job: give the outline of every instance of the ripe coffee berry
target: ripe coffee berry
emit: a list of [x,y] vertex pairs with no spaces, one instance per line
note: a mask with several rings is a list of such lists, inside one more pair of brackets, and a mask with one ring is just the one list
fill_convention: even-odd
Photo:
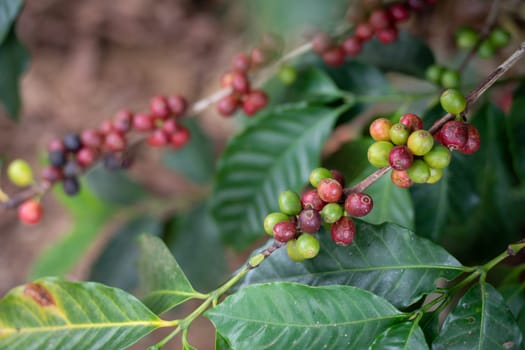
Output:
[[55,139],[51,141],[50,142],[48,145],[48,151],[65,151],[65,147],[62,141],[57,139]]
[[326,204],[319,196],[317,192],[317,190],[313,189],[305,192],[301,197],[301,201],[303,208],[311,208],[317,211],[321,211],[325,205]]
[[179,125],[177,129],[171,136],[170,141],[172,146],[177,149],[182,147],[190,140],[191,136],[190,130],[186,127],[182,125]]
[[443,92],[440,98],[440,102],[444,110],[449,113],[456,115],[464,111],[466,107],[466,100],[464,96],[458,91],[454,89],[448,89]]
[[389,156],[389,163],[392,168],[396,170],[406,170],[412,165],[413,161],[413,155],[410,151],[407,146],[396,146],[391,149]]
[[440,144],[435,144],[432,149],[428,153],[424,155],[424,160],[428,165],[429,167],[437,169],[443,169],[447,167],[450,163],[451,159],[451,153],[448,148]]
[[161,128],[158,129],[156,129],[148,136],[147,141],[150,146],[155,147],[163,147],[170,143],[170,136]]
[[334,169],[330,170],[330,171],[334,179],[338,181],[341,185],[343,188],[345,185],[346,181],[343,174],[339,171]]
[[116,131],[112,131],[106,135],[104,142],[104,146],[109,150],[113,152],[119,152],[124,150],[127,144],[126,140],[120,133]]
[[[126,133],[131,129],[132,123],[133,115],[130,111],[126,110],[121,110],[116,113],[116,114],[113,121],[113,128],[117,131],[121,133]],[[82,135],[81,138],[82,140]]]
[[407,170],[407,174],[411,180],[415,183],[426,183],[430,176],[430,171],[428,166],[424,161],[420,159],[416,159],[411,166]]
[[377,118],[370,124],[369,129],[370,136],[376,141],[390,141],[390,137],[389,133],[392,126],[391,121],[385,118]]
[[332,40],[326,33],[322,32],[318,32],[312,37],[311,42],[312,46],[312,50],[318,54],[322,54],[327,51],[333,46],[333,42]]
[[400,123],[396,123],[390,128],[389,133],[390,139],[393,144],[398,145],[402,145],[406,144],[407,141],[410,134],[410,132],[407,127],[404,124]]
[[82,144],[80,136],[77,134],[66,134],[63,139],[63,143],[67,151],[74,152],[76,152],[81,148]]
[[49,183],[54,183],[62,179],[63,176],[61,168],[59,168],[51,166],[46,166],[42,171],[42,178],[46,181],[51,182]]
[[30,199],[21,204],[18,209],[18,216],[21,221],[30,224],[35,224],[40,221],[43,214],[43,211],[42,207],[38,201],[33,199]]
[[444,124],[439,132],[439,136],[442,143],[447,147],[452,150],[457,150],[463,147],[466,143],[468,139],[468,128],[465,123],[456,120],[452,120]]
[[278,198],[278,202],[279,208],[284,214],[291,215],[297,215],[301,211],[302,207],[299,195],[296,192],[289,190],[280,193]]
[[290,259],[296,262],[300,262],[305,260],[305,257],[298,251],[297,246],[297,240],[294,239],[287,242],[286,247],[287,253]]
[[319,254],[320,248],[320,244],[318,239],[313,235],[303,234],[297,238],[296,243],[296,249],[305,259],[309,259],[313,258]]
[[322,223],[321,216],[318,211],[308,208],[301,211],[298,217],[298,222],[300,231],[308,233],[314,233],[319,230]]
[[370,15],[368,21],[372,28],[376,30],[380,30],[383,29],[388,28],[391,26],[391,22],[390,17],[387,11],[383,9],[375,9]]
[[290,221],[286,221],[282,222],[279,222],[275,224],[273,228],[274,238],[279,241],[282,242],[287,242],[292,239],[295,238],[297,232],[296,229],[295,224]]
[[335,67],[343,65],[345,61],[345,52],[341,46],[335,46],[325,51],[322,55],[323,61],[329,66]]
[[83,145],[87,147],[93,148],[95,149],[101,146],[103,139],[101,134],[98,130],[92,129],[85,129],[81,134],[81,140]]
[[374,33],[373,27],[370,24],[366,22],[362,22],[357,25],[354,32],[354,36],[358,39],[364,42],[365,41],[370,40]]
[[268,97],[264,91],[260,90],[253,90],[244,96],[242,103],[243,110],[245,114],[249,116],[253,115],[266,106],[268,102]]
[[398,30],[394,27],[391,27],[387,28],[381,29],[376,32],[376,36],[379,41],[384,44],[389,44],[397,40],[398,36]]
[[63,168],[63,173],[66,178],[71,177],[75,177],[80,175],[82,170],[81,166],[76,162],[77,161],[72,159],[67,161],[67,162]]
[[468,134],[467,142],[465,143],[463,147],[459,148],[458,151],[463,154],[470,154],[474,153],[479,149],[480,145],[480,135],[478,129],[474,126],[470,124],[467,124]]
[[312,170],[309,176],[309,181],[312,186],[316,188],[317,188],[321,180],[328,178],[333,178],[333,175],[331,171],[325,168],[321,167]]
[[151,131],[154,127],[152,115],[148,114],[145,114],[139,113],[134,115],[133,120],[133,125],[134,129],[138,131],[143,132]]
[[278,212],[274,212],[267,215],[264,220],[263,225],[265,232],[270,235],[273,235],[273,227],[274,227],[276,223],[280,222],[289,221],[289,217],[286,215],[282,213]]
[[392,143],[384,141],[379,141],[372,144],[368,149],[367,155],[369,162],[373,165],[377,167],[384,167],[389,166],[389,154],[392,148],[394,147]]
[[325,205],[321,211],[321,216],[324,222],[325,222],[329,224],[333,223],[337,221],[343,216],[344,212],[343,208],[340,204],[336,203],[329,203]]
[[405,125],[408,128],[409,132],[414,132],[412,131],[423,129],[423,121],[420,117],[415,114],[413,114],[407,113],[409,114],[404,114],[400,119],[400,123]]
[[366,216],[373,208],[373,200],[371,196],[365,193],[352,193],[346,198],[345,203],[345,209],[349,216],[358,217]]
[[354,239],[356,230],[355,223],[349,217],[343,216],[336,222],[332,226],[330,231],[332,240],[338,245],[342,246],[346,246],[350,244]]
[[242,71],[233,71],[231,77],[231,85],[234,90],[238,92],[243,94],[248,92],[250,89],[250,83],[248,79],[248,77],[246,73]]
[[217,102],[216,107],[218,113],[223,116],[231,116],[236,111],[240,104],[240,101],[236,95],[232,94],[223,97]]
[[18,186],[26,186],[30,185],[33,181],[33,173],[30,165],[24,160],[20,159],[16,159],[10,163],[7,169],[7,174],[10,181],[14,184]]
[[67,160],[66,154],[65,151],[61,150],[57,150],[53,151],[50,151],[48,154],[49,161],[51,165],[56,167],[60,167],[64,166]]
[[403,188],[407,188],[412,186],[413,182],[408,175],[408,174],[406,170],[400,171],[396,170],[392,170],[391,175],[391,179],[392,183],[398,187]]
[[338,202],[341,197],[343,193],[343,189],[341,185],[336,179],[327,178],[320,181],[317,188],[318,193],[320,198],[324,201],[329,203]]
[[170,114],[170,109],[167,102],[166,97],[162,96],[155,96],[151,98],[150,103],[150,110],[152,114],[155,118],[164,119],[166,119]]
[[83,167],[88,167],[93,164],[96,160],[98,155],[96,151],[92,148],[86,147],[84,147],[80,149],[76,155],[76,159],[79,165]]
[[424,155],[431,150],[434,143],[434,139],[432,135],[428,131],[424,130],[417,130],[411,133],[407,141],[407,145],[410,151],[415,155],[420,156]]
[[358,39],[355,37],[348,37],[343,41],[342,46],[343,49],[346,55],[351,57],[356,56],[361,52],[362,48],[362,42]]
[[390,18],[396,22],[403,22],[407,20],[410,16],[410,11],[408,7],[405,4],[401,3],[393,3],[387,8]]
[[246,72],[249,70],[251,62],[250,61],[250,57],[245,53],[240,53],[236,55],[235,55],[232,60],[231,65],[234,70],[237,70]]
[[167,103],[171,112],[175,117],[179,117],[183,115],[186,111],[188,103],[184,97],[179,95],[173,95],[168,97],[167,98]]
[[66,194],[70,196],[76,195],[79,191],[80,189],[80,185],[77,177],[69,177],[69,178],[65,178],[62,182],[63,189]]
[[179,127],[179,125],[175,119],[174,119],[171,118],[165,121],[164,121],[161,127],[161,128],[166,134],[171,135],[177,131]]

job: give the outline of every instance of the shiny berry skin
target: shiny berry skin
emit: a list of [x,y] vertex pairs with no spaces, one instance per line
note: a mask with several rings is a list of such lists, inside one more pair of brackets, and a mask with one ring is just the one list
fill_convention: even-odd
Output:
[[410,134],[410,132],[407,127],[403,124],[401,123],[397,123],[393,125],[392,126],[389,131],[389,137],[392,143],[396,145],[402,145],[406,144],[407,141]]
[[231,94],[224,97],[223,97],[217,102],[216,107],[218,113],[223,116],[228,117],[226,116],[231,116],[236,111],[240,104],[240,101],[236,95]]
[[25,160],[21,159],[16,159],[10,163],[7,169],[7,175],[10,181],[14,184],[18,186],[26,186],[30,185],[33,181],[33,174],[31,166]]
[[451,158],[451,154],[450,150],[446,147],[440,144],[435,144],[431,150],[426,154],[425,154],[423,158],[430,168],[440,169],[444,169],[450,164]]
[[392,143],[384,141],[379,141],[372,144],[368,149],[367,155],[369,162],[373,165],[377,167],[384,167],[389,166],[389,154],[392,148],[394,147]]
[[297,240],[293,239],[293,240],[288,241],[286,245],[286,250],[288,255],[290,259],[296,262],[300,262],[305,260],[305,257],[298,251],[297,246]]
[[359,217],[366,216],[373,208],[373,200],[371,196],[365,193],[360,192],[358,193],[352,193],[348,195],[346,199],[344,204],[346,212],[351,216],[355,217]]
[[431,65],[426,69],[425,74],[426,79],[436,84],[441,84],[441,78],[445,70],[444,67],[437,65]]
[[285,85],[290,85],[292,84],[296,81],[297,77],[297,71],[293,66],[287,65],[282,65],[279,69],[278,73],[278,77],[281,82]]
[[77,152],[82,146],[82,142],[80,136],[77,134],[66,134],[63,139],[63,143],[67,151],[73,152]]
[[409,177],[406,170],[402,171],[394,170],[392,170],[391,175],[391,179],[392,183],[398,187],[403,188],[408,188],[412,186],[413,182]]
[[170,142],[172,146],[173,147],[177,149],[182,147],[190,140],[191,136],[190,130],[186,127],[182,125],[179,125],[176,131],[171,135]]
[[504,47],[504,46],[508,45],[509,42],[511,37],[509,32],[501,28],[494,28],[490,34],[489,33],[489,38],[488,38],[491,43],[493,47],[498,48]]
[[319,254],[320,248],[320,244],[318,239],[313,235],[303,234],[297,238],[296,243],[296,249],[305,259],[309,259],[313,258]]
[[407,174],[411,180],[415,183],[425,183],[430,177],[430,170],[428,166],[424,161],[420,159],[416,159],[411,166],[407,170]]
[[67,159],[65,151],[60,150],[56,150],[54,151],[50,151],[48,154],[49,161],[51,165],[56,167],[60,167],[64,166],[67,161]]
[[145,132],[150,131],[153,129],[154,125],[153,120],[153,116],[149,114],[145,114],[139,113],[134,115],[133,120],[133,128],[138,131]]
[[274,227],[276,223],[281,222],[289,221],[289,217],[286,215],[282,213],[278,212],[274,212],[267,215],[264,220],[263,225],[265,232],[270,235],[273,235],[273,227]]
[[442,87],[447,88],[455,88],[459,87],[461,80],[461,79],[460,75],[458,71],[446,69],[442,74],[440,81]]
[[337,221],[343,216],[344,212],[343,208],[340,204],[336,203],[329,203],[325,205],[321,211],[321,216],[324,222],[329,224],[333,223]]
[[410,16],[410,11],[408,7],[404,4],[402,3],[394,3],[389,6],[388,6],[387,10],[391,19],[396,22],[403,22],[408,20]]
[[403,115],[400,119],[400,123],[405,125],[408,128],[409,132],[413,132],[413,131],[422,129],[423,127],[423,121],[420,117],[415,114],[408,113]]
[[439,132],[441,142],[447,147],[451,150],[457,150],[463,147],[467,143],[468,137],[468,128],[466,124],[460,121],[453,120],[444,124]]
[[250,91],[250,82],[246,73],[242,71],[233,71],[231,74],[231,85],[233,89],[234,90],[240,93],[244,94]]
[[70,177],[69,178],[65,178],[62,182],[63,189],[66,194],[70,196],[74,196],[75,195],[79,192],[80,188],[80,185],[77,177]]
[[496,49],[490,40],[487,39],[482,41],[479,46],[478,49],[477,53],[480,58],[488,59],[495,55]]
[[377,38],[381,43],[385,44],[389,44],[397,40],[398,36],[398,32],[397,28],[393,27],[388,27],[390,28],[386,28],[378,30],[375,34]]
[[374,32],[373,28],[370,24],[366,22],[363,22],[358,24],[355,28],[354,32],[354,36],[358,39],[363,42],[369,40],[373,36]]
[[433,184],[439,181],[442,177],[443,173],[443,169],[439,169],[429,168],[430,174],[429,178],[427,179],[426,183],[431,184]]
[[330,231],[332,240],[338,245],[343,246],[347,246],[351,244],[355,237],[356,227],[354,222],[350,217],[343,216],[336,222],[332,226]]
[[33,199],[29,199],[21,204],[18,208],[18,216],[21,221],[30,224],[34,224],[38,223],[41,219],[43,214],[43,209],[41,205],[38,201]]
[[473,48],[476,44],[479,38],[479,34],[474,29],[470,28],[462,28],[457,31],[456,36],[456,45],[458,48],[468,50]]
[[345,60],[345,52],[342,47],[343,46],[335,46],[325,51],[322,55],[323,61],[324,61],[326,65],[334,67],[340,66],[344,64]]
[[174,116],[178,117],[182,116],[186,112],[188,104],[186,99],[182,96],[178,95],[167,96],[166,101],[171,112]]
[[280,193],[278,199],[278,203],[280,211],[287,215],[296,215],[300,213],[302,207],[299,195],[296,192],[289,190]]
[[99,128],[99,132],[104,135],[105,135],[113,131],[115,131],[112,121],[108,120],[103,120]]
[[113,131],[106,135],[104,142],[104,146],[109,150],[113,152],[117,152],[122,151],[125,149],[127,143],[125,138],[118,132],[114,131]]
[[479,132],[477,128],[471,124],[467,124],[468,134],[468,135],[467,141],[464,146],[458,149],[459,152],[466,155],[475,153],[479,148],[480,146],[480,136]]
[[85,129],[81,134],[81,140],[83,145],[87,147],[93,148],[97,148],[101,146],[103,142],[103,138],[101,134],[98,130],[92,129]]
[[51,166],[46,166],[42,171],[41,177],[46,181],[47,181],[52,184],[62,179],[63,177],[62,169],[60,168],[55,167]]
[[240,53],[236,55],[235,55],[232,60],[231,62],[231,66],[233,70],[237,70],[246,72],[250,69],[251,61],[249,56],[245,53]]
[[314,35],[311,40],[312,48],[313,51],[319,54],[322,54],[327,51],[333,46],[333,42],[331,38],[327,34],[323,32],[319,32]]
[[342,47],[346,55],[351,57],[356,56],[361,52],[362,48],[362,44],[361,40],[360,40],[355,37],[348,37],[344,41],[343,40]]
[[324,201],[329,203],[333,203],[339,201],[343,193],[343,189],[341,185],[338,181],[334,179],[327,178],[320,181],[317,188],[318,193],[320,198]]
[[417,130],[412,132],[409,137],[407,141],[407,147],[413,154],[418,156],[422,156],[429,152],[432,148],[434,143],[434,139],[432,135],[428,131],[424,130]]
[[177,131],[179,127],[179,125],[177,121],[175,119],[171,118],[165,121],[164,121],[161,127],[161,128],[166,134],[171,135]]
[[383,9],[375,9],[370,15],[368,19],[369,24],[371,25],[373,29],[378,30],[389,28],[391,25],[391,20],[389,15],[387,11]]
[[273,235],[275,239],[281,242],[287,242],[292,239],[295,238],[297,232],[296,229],[295,224],[290,221],[282,221],[284,222],[279,222],[274,225],[273,230]]
[[169,135],[161,128],[157,128],[159,129],[156,129],[148,136],[147,141],[150,146],[155,147],[163,147],[170,143],[170,135]]
[[303,208],[311,208],[317,211],[321,211],[325,205],[326,204],[319,196],[317,192],[317,190],[313,189],[305,192],[301,197],[301,201]]
[[325,168],[321,167],[313,169],[309,175],[309,181],[312,186],[316,188],[317,188],[321,180],[328,178],[333,178],[333,175],[331,171]]
[[264,91],[260,90],[253,90],[244,96],[242,103],[243,110],[245,114],[249,116],[253,115],[266,106],[268,102],[268,96]]
[[170,109],[168,105],[167,100],[165,96],[155,96],[151,98],[150,103],[150,108],[151,114],[155,117],[153,118],[165,119],[169,117],[170,113]]
[[376,141],[390,141],[390,129],[392,126],[392,122],[385,118],[377,118],[370,124],[369,129],[370,136]]
[[[116,113],[116,114],[113,121],[113,128],[117,131],[122,133],[126,133],[131,129],[132,123],[133,115],[130,111],[126,110],[121,110]],[[81,138],[82,140],[82,135]]]
[[466,107],[466,100],[464,96],[458,91],[454,89],[448,89],[443,92],[440,98],[441,105],[446,112],[456,115],[464,111]]
[[92,148],[87,147],[83,147],[78,151],[76,155],[76,159],[79,165],[83,167],[88,167],[93,164],[96,160],[98,156],[98,152]]
[[392,168],[396,170],[406,170],[412,165],[413,161],[413,155],[410,151],[407,146],[396,146],[391,149],[389,156],[389,163]]
[[346,182],[344,176],[340,171],[333,169],[330,170],[330,171],[334,179],[338,181],[341,185],[343,187],[344,187]]
[[299,214],[298,219],[298,223],[300,231],[308,233],[313,233],[317,232],[320,228],[322,223],[321,216],[318,211],[310,208],[302,210]]

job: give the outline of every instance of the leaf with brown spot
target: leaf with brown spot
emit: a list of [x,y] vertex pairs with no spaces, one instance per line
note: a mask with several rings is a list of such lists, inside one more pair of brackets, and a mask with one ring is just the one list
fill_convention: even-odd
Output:
[[41,306],[45,307],[48,306],[55,305],[55,303],[52,296],[47,289],[40,284],[36,283],[28,283],[24,288],[24,295],[32,299]]

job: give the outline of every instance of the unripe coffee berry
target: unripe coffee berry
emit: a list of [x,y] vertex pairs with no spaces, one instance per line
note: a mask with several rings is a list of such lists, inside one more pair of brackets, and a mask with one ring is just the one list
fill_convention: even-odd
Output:
[[475,46],[479,38],[479,35],[474,29],[470,28],[462,28],[457,31],[456,36],[456,44],[458,48],[463,49],[469,50]]
[[466,107],[466,100],[464,96],[458,91],[454,89],[448,89],[443,92],[440,98],[440,102],[444,110],[449,113],[456,115],[464,111]]
[[422,156],[429,152],[432,148],[434,143],[434,139],[432,135],[428,131],[424,130],[417,130],[412,132],[409,137],[407,141],[407,145],[409,149],[413,154],[418,156]]
[[286,85],[290,85],[294,83],[296,81],[297,77],[297,71],[293,66],[287,65],[282,65],[279,69],[278,75],[279,79],[282,83]]
[[468,139],[468,128],[466,124],[460,121],[453,120],[444,124],[439,132],[439,136],[442,143],[447,147],[452,150],[457,150],[463,147],[466,143]]
[[429,168],[430,174],[429,178],[427,179],[426,183],[431,184],[433,184],[439,181],[442,177],[443,173],[443,169],[439,169]]
[[295,238],[297,232],[296,229],[295,224],[289,221],[285,221],[283,222],[279,222],[274,225],[273,230],[274,235],[273,235],[275,239],[281,242],[287,242],[292,239]]
[[321,211],[325,205],[326,204],[319,196],[316,189],[312,189],[305,192],[301,197],[301,201],[303,208],[311,208],[317,211]]
[[481,42],[478,48],[478,49],[477,53],[480,58],[488,59],[495,55],[496,49],[492,43],[489,39],[486,39]]
[[300,213],[302,207],[299,195],[296,192],[289,190],[280,193],[278,198],[278,202],[279,208],[281,212],[287,215],[296,215]]
[[389,133],[392,126],[392,122],[389,120],[385,118],[379,118],[374,120],[371,124],[369,128],[370,136],[376,141],[390,141],[390,137]]
[[343,216],[336,222],[332,226],[330,231],[332,240],[338,245],[342,246],[346,246],[350,244],[354,239],[356,230],[355,223],[349,217]]
[[408,175],[407,171],[406,170],[400,171],[396,170],[392,170],[391,175],[391,179],[392,183],[398,187],[403,188],[408,188],[412,186],[413,182]]
[[296,243],[296,249],[305,259],[309,259],[313,258],[319,254],[320,248],[320,244],[318,239],[313,235],[303,234],[297,238]]
[[384,167],[389,166],[389,154],[392,148],[394,147],[392,143],[384,141],[379,141],[372,144],[368,149],[367,155],[369,162],[373,165],[377,167]]
[[406,144],[407,141],[410,134],[410,132],[407,127],[404,124],[400,123],[396,123],[390,128],[389,133],[390,138],[391,142],[395,145],[402,145]]
[[443,169],[447,167],[450,163],[451,159],[451,153],[448,148],[440,144],[435,144],[432,149],[428,153],[424,155],[424,160],[428,165],[429,167],[437,169]]
[[467,124],[468,134],[467,142],[466,142],[464,146],[458,149],[459,152],[463,154],[470,154],[474,153],[479,149],[480,145],[480,136],[479,132],[477,128],[471,124]]
[[289,217],[286,215],[282,213],[278,212],[274,212],[267,215],[264,220],[263,225],[265,232],[270,235],[273,235],[273,229],[276,223],[280,222],[289,221]]
[[35,224],[40,221],[43,214],[43,210],[41,204],[37,200],[33,199],[29,199],[20,205],[18,209],[18,216],[21,221],[30,224]]
[[441,84],[441,78],[444,72],[444,68],[442,66],[436,65],[432,65],[427,68],[425,75],[426,79],[436,84]]
[[425,183],[430,177],[430,171],[428,166],[424,161],[420,159],[416,159],[411,166],[407,170],[407,174],[411,180],[415,183]]
[[320,181],[326,178],[333,178],[333,174],[328,169],[321,167],[312,170],[309,176],[309,181],[312,186],[316,188],[317,188]]
[[505,47],[503,46],[509,45],[508,44],[510,40],[510,33],[507,31],[501,28],[497,28],[493,29],[488,38],[491,43],[493,47],[498,48]]
[[300,262],[305,260],[305,257],[298,251],[297,246],[297,240],[295,239],[291,239],[293,240],[288,241],[286,245],[286,247],[287,253],[290,259],[296,262]]
[[353,193],[349,194],[345,201],[345,209],[348,215],[355,217],[361,217],[366,215],[372,210],[373,206],[373,200],[371,196],[365,193],[359,192],[361,193]]
[[423,121],[420,117],[415,114],[407,113],[409,114],[404,114],[400,119],[400,123],[404,125],[408,128],[409,132],[414,132],[412,131],[423,129]]
[[344,212],[343,208],[340,204],[336,203],[327,203],[323,208],[321,212],[321,216],[324,222],[329,224],[333,223],[337,221],[343,216]]
[[343,193],[343,189],[341,185],[337,180],[329,178],[325,178],[319,182],[317,189],[320,198],[324,201],[329,203],[333,203],[339,201]]
[[18,186],[26,186],[30,185],[33,181],[33,173],[30,165],[25,160],[21,159],[16,159],[10,163],[7,169],[7,173],[8,177],[12,183]]
[[445,70],[442,75],[441,78],[440,82],[442,87],[447,88],[455,88],[459,87],[461,80],[460,73],[454,70]]
[[300,231],[308,233],[314,233],[319,230],[322,223],[321,216],[318,211],[308,208],[301,211],[298,217],[298,223]]
[[396,146],[389,152],[389,163],[392,168],[396,170],[404,170],[408,169],[411,165],[413,161],[413,156],[408,147],[404,146]]

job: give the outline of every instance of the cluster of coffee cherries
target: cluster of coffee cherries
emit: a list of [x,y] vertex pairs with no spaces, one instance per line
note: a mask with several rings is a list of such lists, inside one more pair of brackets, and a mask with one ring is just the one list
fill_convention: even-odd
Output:
[[436,64],[428,67],[425,74],[427,80],[446,89],[451,88],[458,88],[461,82],[461,78],[460,74],[457,70],[451,69],[441,65]]
[[316,33],[311,40],[312,48],[314,52],[320,55],[325,63],[330,66],[339,66],[343,64],[346,57],[353,57],[358,55],[361,51],[364,44],[374,36],[383,44],[389,44],[398,39],[398,25],[408,20],[410,16],[411,11],[422,11],[427,4],[433,4],[437,1],[427,0],[410,0],[405,2],[395,2],[388,5],[384,8],[379,8],[372,11],[366,20],[356,25],[352,35],[339,41],[335,40],[327,34],[323,32]]
[[278,198],[279,212],[274,212],[267,215],[263,224],[265,232],[273,236],[279,242],[286,242],[287,252],[290,258],[295,261],[300,261],[313,258],[317,255],[320,249],[319,239],[315,236],[323,224],[330,228],[331,238],[337,245],[348,246],[354,239],[356,228],[355,224],[351,217],[361,217],[366,215],[373,209],[373,200],[368,194],[359,192],[345,194],[344,188],[345,182],[344,178],[340,172],[323,168],[316,168],[310,173],[309,180],[314,189],[307,189],[301,196],[296,192],[289,190],[280,193]]
[[479,32],[472,28],[468,27],[462,27],[456,33],[456,44],[458,48],[468,50],[474,49],[477,44],[477,53],[480,58],[490,58],[500,49],[508,45],[511,37],[509,32],[500,27],[494,27],[485,38],[481,40]]
[[[409,187],[416,183],[435,183],[442,178],[443,171],[450,163],[452,149],[464,154],[471,154],[477,151],[480,145],[479,131],[473,125],[465,123],[460,116],[454,120],[448,121],[433,135],[428,131],[423,129],[423,120],[415,114],[403,114],[398,123],[393,124],[388,118],[378,118],[372,122],[369,129],[371,137],[376,141],[368,148],[368,159],[371,164],[377,167],[385,167],[389,166],[392,168],[391,179],[396,186],[403,188]],[[441,97],[441,104],[448,113],[459,114],[464,110],[466,102],[463,96],[456,90],[446,90]]]
[[281,55],[283,47],[282,39],[276,35],[271,33],[264,33],[258,46],[254,48],[248,53],[243,52],[234,56],[231,63],[231,69],[224,74],[221,79],[221,86],[224,88],[231,88],[231,93],[223,97],[217,101],[216,106],[217,112],[221,115],[227,117],[233,115],[240,107],[246,115],[252,116],[268,104],[268,96],[264,91],[257,89],[252,89],[250,81],[249,72],[256,71],[272,62]]

